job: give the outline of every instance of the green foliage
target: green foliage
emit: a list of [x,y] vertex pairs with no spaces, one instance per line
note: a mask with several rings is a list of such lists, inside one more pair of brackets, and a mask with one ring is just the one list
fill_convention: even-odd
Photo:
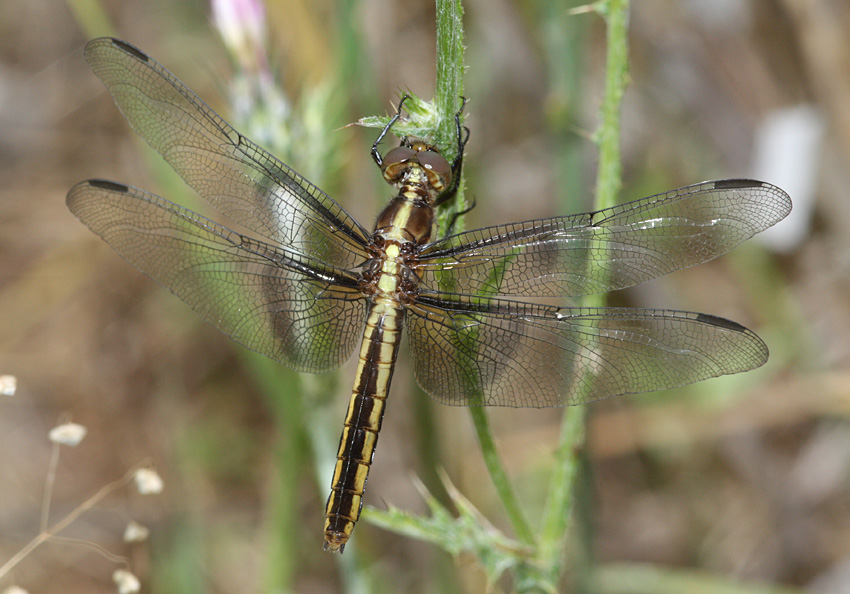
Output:
[[430,517],[418,516],[393,507],[385,511],[379,511],[369,508],[364,515],[369,522],[389,530],[439,546],[455,557],[470,555],[474,557],[487,576],[488,582],[495,583],[503,574],[508,573],[514,577],[519,591],[558,592],[557,581],[552,581],[541,571],[536,559],[534,546],[510,538],[493,526],[444,476],[444,484],[455,509],[449,509],[420,487],[431,512]]

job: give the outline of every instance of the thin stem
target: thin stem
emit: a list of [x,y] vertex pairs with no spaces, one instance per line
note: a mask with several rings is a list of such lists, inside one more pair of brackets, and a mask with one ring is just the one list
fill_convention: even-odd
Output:
[[[436,0],[437,75],[434,99],[439,118],[434,140],[444,156],[451,162],[457,154],[457,136],[455,116],[461,104],[461,97],[463,93],[464,53],[463,7],[461,0]],[[437,215],[437,230],[444,231],[449,227],[455,217],[455,213],[462,212],[467,206],[464,196],[465,183],[462,176],[455,198],[444,206],[439,207]],[[454,233],[462,230],[462,215],[454,224]]]
[[101,2],[97,0],[66,0],[66,3],[73,14],[76,21],[85,34],[85,37],[90,39],[107,35],[115,35],[115,29],[112,25],[107,14],[104,10]]
[[445,146],[447,150],[447,158],[452,159],[455,155],[451,148],[456,144],[454,116],[460,105],[463,88],[464,59],[463,30],[463,7],[460,0],[436,0],[437,75],[435,93],[435,102],[440,118],[436,139],[439,146]]
[[[621,185],[620,131],[621,104],[628,78],[627,30],[629,0],[604,0],[595,4],[596,10],[605,17],[607,28],[607,47],[605,92],[600,111],[600,126],[594,138],[599,148],[599,164],[597,174],[595,208],[600,209],[615,205]],[[585,408],[565,408],[556,456],[556,462],[549,486],[538,553],[538,559],[552,580],[556,580],[562,569],[562,554],[569,532],[576,480],[579,475],[579,453],[585,438]],[[595,296],[587,299],[586,304],[590,306],[604,306],[604,296]]]
[[132,481],[135,473],[143,464],[139,464],[131,469],[120,479],[106,485],[74,509],[64,518],[48,529],[43,530],[5,563],[0,569],[0,579],[4,576],[41,544],[47,541],[67,527],[87,511],[96,505],[110,494]]
[[559,441],[555,454],[555,463],[548,490],[544,511],[537,557],[554,582],[560,574],[562,565],[562,552],[572,524],[572,512],[576,480],[579,474],[579,452],[585,440],[585,407],[571,407],[564,410]]
[[[437,0],[437,83],[435,93],[435,102],[440,113],[440,124],[437,133],[437,141],[440,146],[450,147],[452,143],[456,144],[456,131],[454,116],[460,104],[464,69],[463,22],[463,8],[460,0]],[[470,412],[488,472],[517,537],[525,544],[532,544],[534,540],[533,532],[524,516],[494,443],[486,411],[480,406],[470,407]],[[464,201],[459,197],[463,190],[459,188],[458,197],[452,207],[456,212]],[[450,158],[454,156],[450,151],[445,151]]]
[[485,409],[481,406],[474,406],[469,409],[485,463],[498,496],[504,508],[508,518],[518,538],[522,543],[532,545],[534,541],[534,535],[524,515],[496,448]]
[[51,535],[46,532],[42,532],[32,540],[8,560],[0,569],[0,578],[2,578],[22,560],[41,544],[50,538]]
[[53,489],[60,455],[60,444],[57,442],[53,442],[52,445],[51,457],[49,462],[48,471],[45,480],[45,487],[43,496],[40,523],[39,528],[40,532],[45,532],[48,526],[49,520],[49,515]]
[[621,105],[628,78],[628,56],[627,31],[629,4],[628,0],[606,0],[599,3],[599,12],[605,17],[607,26],[607,48],[605,93],[601,109],[601,124],[596,136],[596,141],[599,147],[599,164],[597,176],[595,209],[603,209],[615,205],[622,181],[621,174],[620,136],[621,122]]
[[50,539],[54,543],[65,544],[79,546],[86,548],[91,549],[110,561],[117,564],[121,564],[129,568],[128,560],[126,557],[112,553],[102,546],[92,542],[73,538],[60,537],[55,535]]

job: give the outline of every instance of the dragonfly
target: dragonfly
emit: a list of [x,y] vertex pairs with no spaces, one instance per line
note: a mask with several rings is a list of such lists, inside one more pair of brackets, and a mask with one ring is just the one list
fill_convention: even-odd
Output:
[[458,156],[450,163],[436,147],[420,139],[405,138],[383,156],[377,146],[402,114],[402,104],[371,148],[384,179],[399,191],[380,213],[371,232],[318,187],[231,127],[169,71],[135,46],[111,37],[88,42],[84,56],[130,124],[194,190],[234,224],[229,227],[133,186],[94,178],[73,186],[66,199],[69,210],[132,265],[174,293],[202,317],[237,342],[301,372],[323,372],[341,365],[359,345],[357,371],[341,436],[324,522],[324,549],[342,553],[358,519],[402,335],[406,329],[413,372],[422,389],[442,404],[466,406],[548,407],[583,404],[610,396],[666,389],[759,367],[769,358],[767,346],[754,332],[733,321],[708,314],[662,309],[558,306],[522,301],[517,298],[575,297],[625,288],[716,258],[787,216],[792,206],[788,194],[767,182],[743,179],[707,181],[593,212],[505,224],[435,237],[435,207],[455,195],[468,133],[456,115]]

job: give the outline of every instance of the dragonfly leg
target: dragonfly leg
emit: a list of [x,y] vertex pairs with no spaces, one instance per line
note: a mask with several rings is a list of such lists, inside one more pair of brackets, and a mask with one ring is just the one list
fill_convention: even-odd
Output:
[[401,116],[401,112],[405,101],[410,98],[410,94],[404,94],[400,100],[396,114],[392,117],[383,129],[372,146],[371,153],[373,159],[379,167],[383,167],[383,158],[378,150],[378,146],[395,123]]
[[448,225],[444,234],[446,236],[450,236],[454,234],[454,228],[457,221],[460,217],[467,214],[474,209],[477,203],[475,198],[473,195],[472,202],[468,207],[461,211],[454,213]]
[[[457,135],[458,152],[452,163],[452,183],[435,201],[434,206],[438,206],[450,200],[456,195],[459,184],[465,146],[468,141],[470,136],[470,129],[460,124],[460,116],[464,110],[467,99],[461,95],[462,104],[455,116],[455,120]],[[461,213],[457,213],[453,219],[452,224],[457,217],[468,212],[472,207]]]

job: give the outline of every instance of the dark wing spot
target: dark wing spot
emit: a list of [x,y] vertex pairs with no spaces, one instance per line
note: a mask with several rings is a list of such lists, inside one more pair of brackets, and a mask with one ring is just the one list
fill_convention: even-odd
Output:
[[132,55],[138,59],[144,62],[149,62],[149,57],[144,53],[140,50],[132,45],[118,39],[113,38],[111,41],[115,45],[126,52]]
[[123,193],[127,193],[129,190],[128,186],[126,185],[111,181],[102,179],[92,179],[88,180],[88,184],[93,187],[105,190]]
[[744,179],[728,179],[724,180],[719,180],[713,183],[716,189],[734,189],[745,188],[760,187],[764,184],[759,181]]
[[733,321],[723,318],[707,314],[698,314],[697,321],[739,332],[746,332],[747,330],[745,327]]

